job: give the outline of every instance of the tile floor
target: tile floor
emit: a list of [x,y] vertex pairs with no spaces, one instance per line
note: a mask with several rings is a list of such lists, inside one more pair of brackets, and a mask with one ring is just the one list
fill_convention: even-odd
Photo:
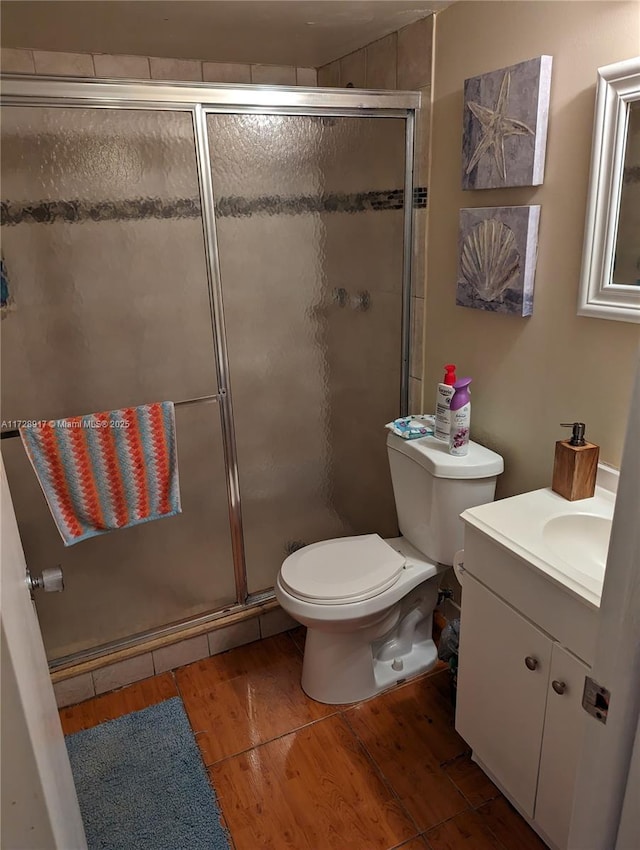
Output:
[[542,850],[546,847],[470,759],[467,747],[455,731],[447,670],[428,674],[367,701],[349,706],[326,706],[308,699],[299,686],[304,632],[298,629],[204,659],[59,711],[65,733],[75,732],[177,695],[182,698],[236,850],[460,850]]

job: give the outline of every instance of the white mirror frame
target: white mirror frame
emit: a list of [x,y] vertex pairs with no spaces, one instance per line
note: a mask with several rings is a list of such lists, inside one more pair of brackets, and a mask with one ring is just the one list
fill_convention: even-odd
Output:
[[590,183],[587,209],[578,310],[578,315],[603,318],[629,322],[640,322],[640,287],[613,284],[611,280],[618,224],[618,218],[626,145],[629,103],[640,99],[640,56],[632,59],[599,68],[596,101]]

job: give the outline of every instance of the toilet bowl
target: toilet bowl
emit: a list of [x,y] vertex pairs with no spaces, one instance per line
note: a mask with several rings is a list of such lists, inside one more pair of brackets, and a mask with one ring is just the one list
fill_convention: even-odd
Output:
[[[385,540],[374,534],[326,541],[308,546],[288,557],[278,575],[275,591],[280,605],[296,620],[307,627],[302,677],[302,689],[312,698],[324,703],[339,704],[362,700],[404,679],[429,669],[436,663],[437,652],[431,636],[432,615],[437,599],[438,585],[443,566],[429,561],[402,537]],[[369,581],[362,575],[359,592],[349,596],[349,581],[342,578],[355,563],[363,564],[365,558],[369,558],[375,580]],[[328,574],[313,570],[322,558],[329,567]],[[374,582],[383,580],[383,587],[375,589]]]
[[392,434],[386,439],[401,537],[384,540],[375,533],[322,541],[297,550],[285,560],[276,579],[275,594],[280,605],[291,617],[307,627],[301,686],[308,695],[321,703],[340,704],[360,701],[433,667],[437,660],[437,651],[432,638],[432,619],[442,572],[453,563],[453,555],[462,545],[462,523],[458,515],[467,508],[493,500],[496,477],[503,469],[502,457],[475,443],[469,443],[469,454],[461,458],[449,456],[446,444],[430,436],[408,442]]

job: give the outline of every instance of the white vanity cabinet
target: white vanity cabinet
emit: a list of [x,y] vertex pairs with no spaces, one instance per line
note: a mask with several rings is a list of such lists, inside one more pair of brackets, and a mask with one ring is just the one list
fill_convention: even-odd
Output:
[[456,721],[456,729],[473,749],[474,757],[555,848],[566,848],[578,753],[586,715],[581,708],[582,688],[589,668],[468,573],[464,581],[462,622],[460,639]]
[[585,678],[594,659],[608,542],[600,532],[610,524],[616,497],[613,482],[606,479],[610,486],[597,487],[595,497],[570,503],[547,488],[469,509],[461,515],[465,524],[456,729],[472,748],[474,758],[553,850],[567,850],[574,787],[582,739],[588,724],[598,723],[581,706]]

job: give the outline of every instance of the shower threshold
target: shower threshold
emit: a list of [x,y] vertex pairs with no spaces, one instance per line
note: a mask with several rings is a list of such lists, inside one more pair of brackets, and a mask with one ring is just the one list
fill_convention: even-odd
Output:
[[54,683],[102,668],[179,642],[215,631],[262,615],[279,607],[272,590],[250,595],[244,604],[231,605],[219,610],[200,615],[156,629],[148,631],[55,659],[49,660],[49,669]]

